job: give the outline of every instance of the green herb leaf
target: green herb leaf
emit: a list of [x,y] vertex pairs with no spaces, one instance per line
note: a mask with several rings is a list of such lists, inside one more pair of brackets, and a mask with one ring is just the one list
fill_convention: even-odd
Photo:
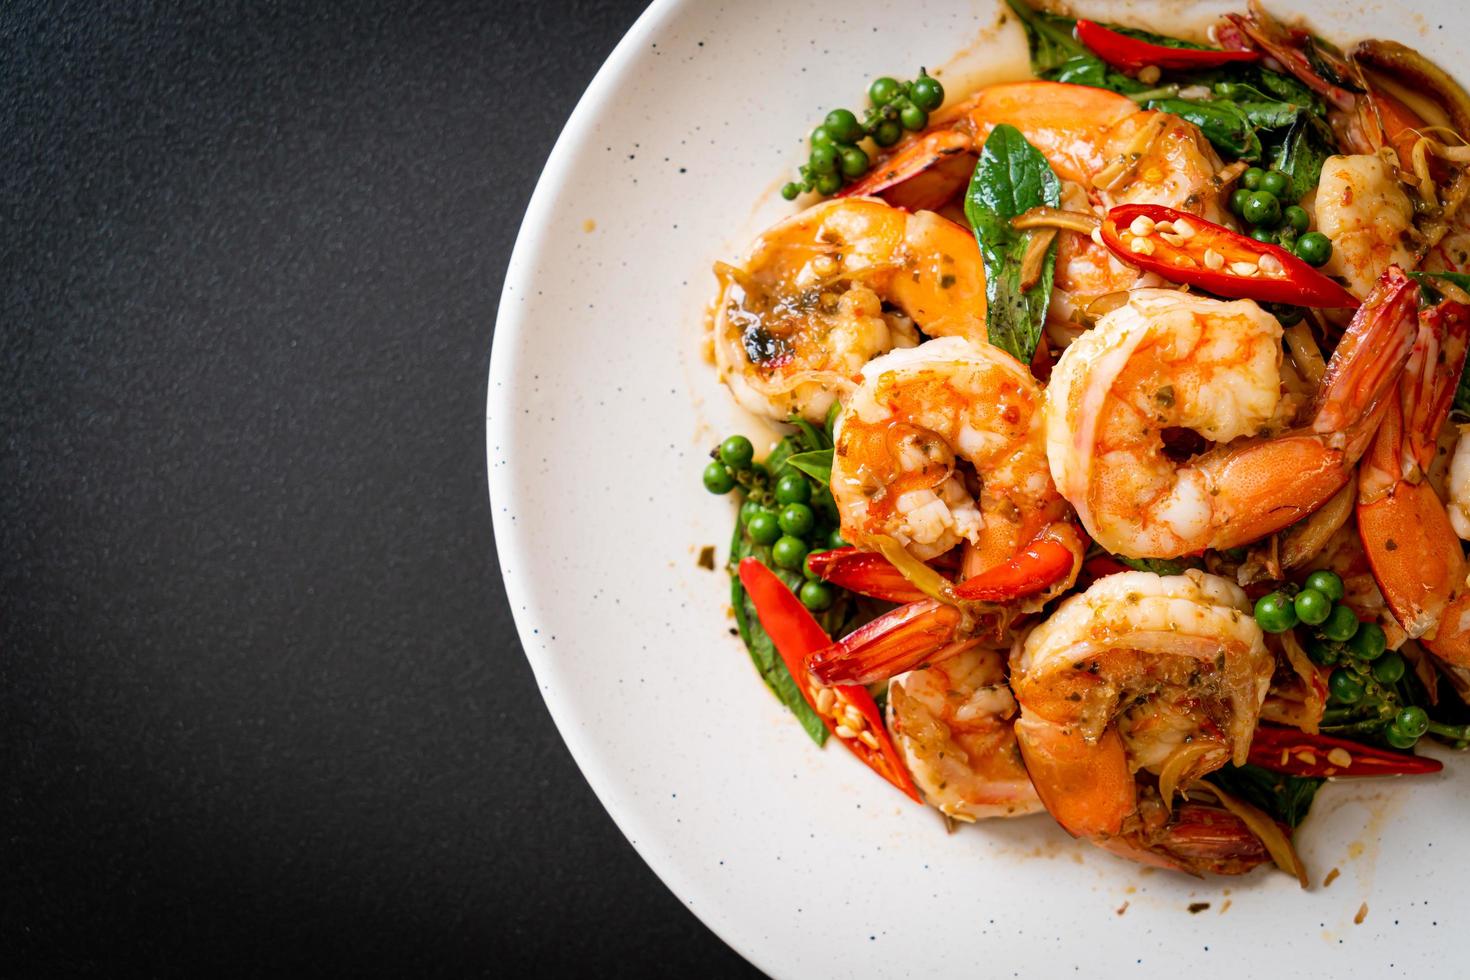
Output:
[[1190,100],[1174,98],[1151,99],[1144,104],[1146,108],[1166,112],[1180,117],[1199,127],[1204,136],[1225,156],[1255,162],[1262,158],[1262,145],[1249,116],[1242,106],[1226,100]]
[[1033,74],[1044,79],[1103,88],[1124,94],[1146,90],[1148,86],[1125,74],[1110,67],[1074,37],[1076,19],[1033,9],[1022,0],[1006,0],[1026,30]]
[[1319,184],[1322,167],[1327,158],[1336,152],[1335,140],[1331,131],[1319,118],[1307,111],[1300,110],[1274,154],[1271,166],[1290,176],[1295,193],[1301,197],[1309,193]]
[[1210,775],[1208,781],[1218,784],[1223,790],[1256,806],[1292,828],[1297,827],[1307,814],[1316,792],[1325,780],[1319,777],[1307,777],[1276,773],[1257,766],[1248,764],[1240,767],[1228,765]]
[[810,451],[790,456],[785,460],[786,465],[799,470],[825,486],[830,486],[834,450],[830,449]]
[[1059,205],[1060,182],[1043,156],[1011,125],[996,126],[986,141],[966,195],[965,210],[980,246],[986,272],[987,324],[989,341],[1016,356],[1024,364],[1029,364],[1040,338],[1053,285],[1056,245],[1054,240],[1047,249],[1040,278],[1028,291],[1021,288],[1021,261],[1034,230],[1020,232],[1011,227],[1011,219],[1034,207]]
[[1257,129],[1276,130],[1289,128],[1304,110],[1300,107],[1287,102],[1271,101],[1242,101],[1237,104],[1250,123]]
[[[829,733],[821,719],[807,702],[775,648],[774,643],[761,625],[752,601],[732,568],[731,579],[731,602],[739,633],[758,672],[769,689],[795,715],[805,731],[819,746],[824,745]],[[771,565],[769,549],[753,545],[747,554],[738,554],[732,545],[732,564],[738,564],[739,559],[753,554],[765,564]],[[736,537],[737,545],[744,539],[742,524],[737,518]],[[763,557],[755,553],[760,551],[767,552]]]

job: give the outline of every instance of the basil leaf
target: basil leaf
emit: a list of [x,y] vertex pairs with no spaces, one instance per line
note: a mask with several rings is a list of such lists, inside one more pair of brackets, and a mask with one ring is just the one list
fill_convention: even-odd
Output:
[[1193,123],[1214,146],[1228,157],[1255,162],[1262,158],[1262,146],[1250,119],[1241,105],[1225,100],[1190,100],[1174,98],[1148,100],[1146,108],[1173,114]]
[[1277,148],[1271,163],[1272,168],[1282,171],[1291,177],[1294,193],[1305,196],[1319,184],[1323,163],[1335,152],[1335,142],[1331,130],[1316,116],[1306,111],[1299,111],[1296,119]]
[[1288,128],[1294,123],[1301,112],[1301,107],[1289,103],[1273,101],[1243,101],[1236,104],[1252,125],[1258,128],[1272,130]]
[[828,449],[805,452],[788,457],[785,461],[786,465],[797,469],[816,480],[825,486],[830,486],[834,449]]
[[1107,89],[1124,94],[1146,90],[1149,86],[1109,66],[1074,37],[1076,19],[1034,10],[1022,0],[1006,0],[1021,22],[1027,35],[1033,73],[1044,79]]
[[1208,775],[1208,781],[1215,783],[1228,793],[1256,806],[1294,829],[1306,817],[1316,792],[1325,780],[1319,777],[1308,777],[1276,773],[1257,766],[1248,764],[1240,767],[1228,765]]
[[743,523],[737,518],[734,541],[731,550],[731,603],[739,633],[761,678],[781,703],[787,706],[818,747],[824,745],[829,733],[821,719],[807,702],[772,641],[760,623],[753,603],[734,569],[743,557],[758,557],[765,565],[772,566],[769,549],[761,546],[750,545],[743,532]]
[[1028,291],[1021,288],[1021,261],[1034,231],[1016,232],[1010,220],[1034,207],[1059,205],[1060,182],[1043,156],[1013,126],[997,125],[984,145],[966,196],[965,211],[979,243],[985,268],[989,342],[1013,354],[1024,364],[1029,364],[1040,338],[1054,279],[1056,241],[1049,244],[1039,279]]

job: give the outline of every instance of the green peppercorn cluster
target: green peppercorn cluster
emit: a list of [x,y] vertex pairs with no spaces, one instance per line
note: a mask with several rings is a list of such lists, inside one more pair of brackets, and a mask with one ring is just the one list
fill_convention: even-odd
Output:
[[909,82],[901,82],[886,76],[875,79],[868,89],[870,105],[860,120],[850,109],[834,109],[810,134],[810,159],[799,169],[800,179],[783,185],[781,193],[786,200],[794,200],[799,194],[815,190],[824,195],[836,194],[846,180],[857,180],[873,166],[869,154],[860,144],[868,139],[879,148],[892,146],[901,138],[904,130],[920,131],[928,124],[929,114],[943,103],[944,91],[941,83],[921,69],[917,78]]
[[721,496],[740,486],[746,494],[740,515],[744,533],[751,543],[768,548],[777,574],[810,610],[821,611],[831,607],[837,596],[836,590],[813,572],[807,559],[810,553],[848,546],[837,529],[821,519],[813,503],[813,479],[789,466],[774,474],[754,460],[754,447],[748,438],[738,434],[725,439],[713,452],[702,476],[708,491]]
[[1385,631],[1376,623],[1360,621],[1354,612],[1341,603],[1345,591],[1342,579],[1330,570],[1313,570],[1299,590],[1289,586],[1261,597],[1255,605],[1255,619],[1264,631],[1280,634],[1300,625],[1312,627],[1303,646],[1311,660],[1320,666],[1333,668],[1328,684],[1332,707],[1323,724],[1324,731],[1336,728],[1358,732],[1378,732],[1389,745],[1403,749],[1411,748],[1432,726],[1426,710],[1407,702],[1400,684],[1408,665],[1397,651],[1388,651]]
[[1258,241],[1280,245],[1311,266],[1320,267],[1331,259],[1332,241],[1321,232],[1309,231],[1310,218],[1306,210],[1294,204],[1282,204],[1296,199],[1290,176],[1280,171],[1251,167],[1242,174],[1239,187],[1233,193],[1230,200],[1230,209],[1250,227],[1250,236]]

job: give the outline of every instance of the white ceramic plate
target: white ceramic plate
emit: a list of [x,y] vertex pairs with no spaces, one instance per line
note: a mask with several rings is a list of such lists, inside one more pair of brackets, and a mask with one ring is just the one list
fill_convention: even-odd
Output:
[[[1013,77],[1026,64],[1020,29],[993,0],[850,0],[828,3],[666,1],[644,14],[593,81],[557,144],[530,205],[509,269],[495,337],[488,396],[488,462],[495,530],[509,597],[543,696],[583,772],[619,826],[668,886],[726,941],[767,972],[780,976],[1105,976],[1167,971],[1187,976],[1386,977],[1465,962],[1455,931],[1470,915],[1462,869],[1469,863],[1470,768],[1454,760],[1442,776],[1326,787],[1298,837],[1314,886],[1304,893],[1287,875],[1262,871],[1237,881],[1149,873],[1065,837],[1045,815],[947,832],[934,812],[912,805],[837,746],[819,752],[763,686],[728,627],[726,573],[697,568],[700,545],[715,545],[724,561],[733,504],[700,489],[701,457],[722,434],[749,425],[700,357],[701,318],[714,286],[710,263],[739,254],[753,234],[791,208],[774,193],[801,157],[801,138],[832,104],[860,105],[867,79],[945,64],[958,50]],[[1448,0],[1399,6],[1296,2],[1272,5],[1309,13],[1320,30],[1341,41],[1369,35],[1401,39],[1458,71],[1464,26]],[[1086,14],[1161,28],[1227,8],[1223,5],[1081,3]]]

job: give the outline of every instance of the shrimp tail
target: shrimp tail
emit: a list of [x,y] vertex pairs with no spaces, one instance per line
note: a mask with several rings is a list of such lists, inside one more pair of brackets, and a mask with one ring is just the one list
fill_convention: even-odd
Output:
[[966,186],[975,167],[972,136],[954,129],[940,129],[929,132],[902,146],[865,176],[838,192],[838,197],[859,196],[881,196],[891,205],[912,210],[934,210],[944,205]]
[[824,580],[852,592],[889,602],[906,603],[924,600],[927,596],[918,588],[895,566],[879,553],[849,547],[814,553],[807,559],[812,572]]
[[1350,461],[1356,462],[1366,450],[1412,348],[1418,332],[1415,314],[1420,288],[1395,264],[1384,272],[1358,310],[1326,368],[1310,429],[1336,443]]
[[1046,808],[1070,835],[1092,839],[1120,834],[1125,819],[1136,809],[1136,786],[1128,764],[1122,739],[1113,727],[1094,740],[1088,740],[1077,726],[1065,727],[1023,714],[1015,723],[1014,730],[1027,770]]
[[1390,405],[1419,329],[1415,313],[1419,289],[1398,267],[1390,265],[1359,308],[1327,366],[1310,424],[1276,438],[1263,438],[1202,457],[1200,465],[1229,518],[1217,526],[1208,545],[1225,549],[1253,541],[1297,522],[1328,502],[1352,478],[1353,468],[1366,452]]
[[1082,534],[1071,523],[1060,523],[1051,526],[1015,556],[957,585],[953,591],[956,598],[973,601],[1006,602],[1046,591],[1060,581],[1069,587],[1074,582],[1086,550]]
[[808,657],[807,667],[823,685],[870,684],[941,659],[944,652],[956,652],[955,639],[963,617],[955,606],[928,599],[900,607],[875,619],[828,647]]
[[1391,401],[1362,466],[1357,512],[1358,526],[1368,561],[1388,607],[1410,637],[1422,637],[1433,652],[1453,663],[1470,663],[1470,596],[1463,594],[1466,561],[1443,502],[1424,476],[1435,455],[1437,434],[1447,419],[1457,381],[1464,365],[1470,326],[1470,308],[1447,300],[1420,313],[1418,337],[1399,385],[1399,399]]

